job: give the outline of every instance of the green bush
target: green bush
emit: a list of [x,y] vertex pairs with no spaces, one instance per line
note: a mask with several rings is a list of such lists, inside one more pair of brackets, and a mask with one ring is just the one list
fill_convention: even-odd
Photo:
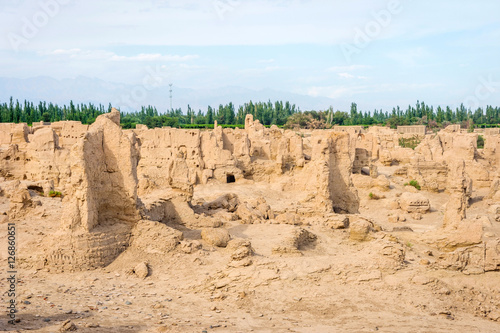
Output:
[[477,142],[477,148],[479,149],[483,149],[484,147],[484,145],[485,141],[483,136],[482,135],[478,135]]
[[399,141],[399,146],[403,148],[410,148],[414,150],[421,142],[421,140],[419,137],[413,136],[415,137],[407,138],[400,138]]
[[418,190],[421,190],[421,186],[419,185],[418,181],[414,180],[411,180],[409,183],[405,183],[404,186],[412,186]]
[[61,197],[62,195],[62,193],[58,191],[53,191],[52,189],[49,193],[49,197]]

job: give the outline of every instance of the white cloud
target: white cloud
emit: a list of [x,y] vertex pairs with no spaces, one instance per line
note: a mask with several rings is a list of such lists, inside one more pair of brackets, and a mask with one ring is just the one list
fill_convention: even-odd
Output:
[[125,61],[148,62],[156,61],[169,62],[183,62],[193,60],[200,57],[197,55],[163,55],[159,53],[150,53],[152,54],[142,53],[135,56],[126,56],[118,55],[113,52],[102,50],[82,50],[78,48],[74,48],[72,49],[58,49],[48,52],[40,52],[39,55],[52,56],[57,56],[68,57],[73,60],[90,60],[113,61]]
[[349,79],[354,78],[355,78],[355,76],[351,74],[347,73],[338,73],[338,76]]
[[[82,52],[80,49],[76,48],[72,49],[66,49],[68,50],[62,49],[57,49],[53,51],[45,53],[45,54],[60,55],[74,55]],[[42,52],[41,54],[43,54]]]
[[407,67],[412,67],[417,65],[422,59],[430,56],[430,52],[428,52],[425,48],[421,47],[416,47],[418,48],[414,48],[389,52],[387,56],[400,64]]
[[111,60],[118,61],[154,61],[177,62],[181,62],[193,60],[200,57],[197,55],[187,55],[183,56],[177,55],[164,55],[156,53],[157,54],[143,54],[145,53],[130,57],[114,55]]
[[237,72],[241,75],[254,76],[259,76],[264,75],[267,73],[278,71],[282,71],[286,69],[287,68],[276,66],[266,66],[268,67],[260,68],[249,68],[240,70]]
[[364,65],[350,65],[348,66],[337,66],[331,67],[326,70],[329,72],[334,72],[340,77],[346,79],[368,79],[368,77],[366,76],[360,75],[356,75],[349,72],[355,72],[360,70],[372,68],[370,66]]
[[346,79],[363,79],[367,79],[369,78],[365,76],[353,75],[349,73],[338,73],[338,77],[339,76]]
[[338,72],[343,72],[354,71],[362,69],[369,69],[370,67],[371,66],[363,65],[351,65],[347,66],[336,66],[328,68],[327,71]]

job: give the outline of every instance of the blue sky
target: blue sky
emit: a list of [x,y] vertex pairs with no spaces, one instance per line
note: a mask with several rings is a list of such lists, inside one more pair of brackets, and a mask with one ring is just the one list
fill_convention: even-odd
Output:
[[362,110],[389,109],[396,105],[404,107],[419,100],[431,104],[456,106],[463,102],[468,106],[500,105],[500,0],[471,1],[361,0],[348,1],[330,0],[147,0],[143,1],[121,0],[98,1],[94,0],[0,0],[0,76],[12,78],[47,76],[59,79],[83,76],[134,85],[150,84],[151,78],[156,86],[166,86],[171,83],[178,87],[196,89],[211,89],[232,86],[254,89],[269,89],[311,96],[332,98],[334,108],[346,108],[350,102],[356,102]]

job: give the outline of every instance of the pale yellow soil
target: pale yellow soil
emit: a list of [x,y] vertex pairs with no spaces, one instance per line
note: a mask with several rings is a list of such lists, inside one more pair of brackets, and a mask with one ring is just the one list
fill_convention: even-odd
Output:
[[[402,188],[397,179],[391,179],[395,188],[386,194],[388,198],[376,201],[367,199],[367,193],[359,192],[361,200],[361,214],[370,218],[401,243],[407,253],[403,265],[399,270],[381,268],[378,262],[382,256],[379,238],[361,244],[349,241],[349,230],[333,230],[325,226],[319,216],[305,217],[302,227],[319,237],[315,243],[299,248],[302,254],[288,255],[273,254],[272,248],[284,240],[296,226],[269,223],[245,225],[235,221],[224,224],[232,236],[250,240],[254,251],[253,264],[247,267],[229,267],[231,254],[228,249],[212,247],[200,240],[200,230],[190,230],[178,225],[169,225],[184,232],[185,240],[196,239],[202,242],[203,248],[189,255],[177,249],[166,255],[150,255],[146,258],[134,251],[125,251],[107,268],[92,271],[55,273],[34,267],[18,269],[18,324],[14,327],[7,325],[5,313],[0,316],[0,331],[58,332],[62,323],[69,318],[77,327],[78,332],[344,332],[500,332],[500,323],[484,318],[482,314],[499,308],[500,290],[500,272],[468,276],[461,273],[439,269],[432,265],[433,258],[424,255],[425,245],[415,243],[414,235],[439,228],[442,217],[442,206],[447,202],[447,193],[426,193],[434,210],[419,221],[410,220],[401,224],[412,228],[414,232],[390,232],[395,225],[387,221],[388,204]],[[37,251],[36,243],[50,240],[50,235],[58,229],[61,216],[61,199],[39,198],[43,203],[31,215],[17,222],[18,252],[21,257]],[[294,193],[288,195],[279,190],[279,185],[224,184],[200,186],[195,189],[194,200],[208,201],[226,193],[236,193],[242,199],[263,196],[274,210],[286,210],[299,202]],[[3,292],[7,287],[5,278],[6,256],[6,224],[0,233],[2,278],[0,288]],[[151,269],[151,275],[144,280],[125,272],[141,261],[147,261]],[[480,203],[473,203],[469,215],[484,209]],[[8,297],[2,292],[1,304],[6,304]],[[6,198],[1,198],[0,207],[5,208]],[[421,264],[422,259],[431,261],[431,265]]]

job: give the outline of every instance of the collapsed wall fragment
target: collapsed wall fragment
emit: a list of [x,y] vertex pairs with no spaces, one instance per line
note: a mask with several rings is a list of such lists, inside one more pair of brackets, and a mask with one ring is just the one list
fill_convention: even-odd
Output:
[[126,135],[119,126],[120,114],[115,108],[111,113],[99,116],[86,134],[71,148],[70,161],[71,174],[65,189],[64,209],[61,228],[56,239],[55,250],[49,251],[45,259],[47,265],[54,266],[60,270],[68,269],[77,270],[106,266],[128,247],[132,228],[139,219],[137,204],[137,165],[139,158],[135,134]]

